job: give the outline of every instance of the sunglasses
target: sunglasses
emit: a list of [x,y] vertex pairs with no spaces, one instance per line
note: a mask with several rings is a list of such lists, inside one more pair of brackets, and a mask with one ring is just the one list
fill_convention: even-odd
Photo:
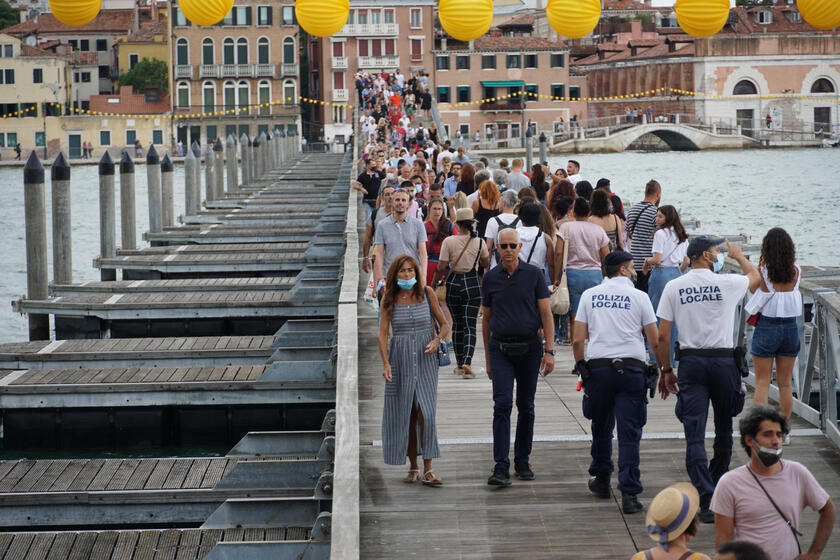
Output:
[[500,249],[504,250],[508,249],[512,250],[517,248],[520,245],[517,243],[501,243],[498,245]]

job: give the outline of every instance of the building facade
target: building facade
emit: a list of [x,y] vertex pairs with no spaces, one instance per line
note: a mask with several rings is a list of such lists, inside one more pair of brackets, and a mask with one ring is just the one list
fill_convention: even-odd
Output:
[[270,129],[298,130],[301,124],[299,94],[300,90],[299,30],[294,15],[294,1],[236,0],[230,13],[217,25],[205,27],[192,24],[176,6],[172,11],[173,114],[181,117],[175,132],[176,138],[185,144],[245,133],[252,137]]

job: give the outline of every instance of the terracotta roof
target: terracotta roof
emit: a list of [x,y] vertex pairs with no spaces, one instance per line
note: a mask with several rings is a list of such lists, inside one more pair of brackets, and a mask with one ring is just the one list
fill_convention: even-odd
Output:
[[[78,27],[70,26],[60,22],[50,13],[43,13],[35,19],[31,19],[4,29],[1,31],[11,35],[46,34],[59,34],[63,33],[74,34],[99,33],[112,32],[125,34],[133,28],[135,15],[132,9],[114,9],[112,10],[101,10],[95,19],[87,24]],[[148,9],[141,11],[141,22],[144,15],[148,18]]]
[[657,11],[657,9],[646,5],[643,3],[636,0],[606,0],[603,5],[603,9],[606,11],[612,10],[635,11]]
[[503,28],[503,27],[520,26],[533,26],[535,22],[535,18],[533,14],[529,13],[525,13],[516,16],[502,23],[498,24],[498,27]]
[[21,47],[21,55],[25,57],[56,57],[66,59],[73,64],[80,66],[98,66],[98,52],[72,51],[69,53],[57,53],[57,52],[38,47],[22,44]]
[[[488,33],[474,41],[473,46],[473,51],[514,51],[537,50],[546,50],[569,49],[564,43],[554,41],[541,37],[511,36],[504,36],[497,30],[495,34]],[[455,51],[462,51],[469,50],[467,43],[455,42],[449,42],[446,50]]]
[[[133,92],[132,86],[122,86],[119,94],[112,94],[94,95],[90,96],[90,110],[99,112],[110,113],[133,114],[164,114],[170,111],[169,94],[162,94],[159,102],[147,102],[144,94]],[[109,103],[108,99],[118,101]]]
[[[770,6],[739,6],[730,10],[729,21],[721,33],[732,33],[740,35],[745,34],[807,32],[837,33],[837,30],[831,31],[818,30],[810,25],[803,19],[799,22],[791,22],[790,15],[797,11],[794,5],[783,4]],[[772,11],[772,22],[767,24],[758,23],[756,14],[762,11]]]
[[74,64],[85,66],[98,66],[99,62],[99,53],[94,51],[72,51],[68,56]]
[[25,44],[21,44],[21,56],[26,57],[62,57],[62,56],[50,51],[37,47],[32,46]]
[[652,47],[657,45],[661,43],[661,41],[656,39],[651,39],[647,40],[632,40],[628,41],[627,46],[630,47],[639,47],[643,48]]
[[622,48],[618,51],[604,49],[604,58],[602,59],[596,54],[572,62],[572,65],[577,67],[598,64],[658,58],[685,57],[693,57],[695,52],[693,42],[687,43],[680,42],[675,44],[675,50],[671,52],[668,44],[664,42],[659,42],[659,44],[637,52],[636,56],[632,56],[632,49],[627,47]]
[[168,28],[166,21],[160,21],[156,22],[149,22],[142,26],[137,32],[133,33],[120,42],[127,43],[155,43],[155,36],[160,34],[163,38],[163,42],[166,42],[166,39]]

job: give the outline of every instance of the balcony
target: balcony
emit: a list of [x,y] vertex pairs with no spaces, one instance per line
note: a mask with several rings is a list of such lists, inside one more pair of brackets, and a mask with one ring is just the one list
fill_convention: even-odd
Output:
[[221,66],[221,78],[249,78],[254,77],[256,65],[250,64],[225,64]]
[[201,64],[199,72],[199,78],[218,78],[220,74],[220,69],[218,65],[212,64]]
[[334,35],[339,36],[357,37],[362,36],[368,37],[373,36],[399,36],[399,24],[393,23],[379,23],[377,24],[346,24],[339,32]]
[[332,100],[335,102],[347,102],[349,99],[349,89],[333,89],[332,94]]
[[275,72],[276,68],[274,64],[256,64],[256,77],[260,78],[265,77],[275,78]]
[[523,103],[521,99],[511,99],[507,100],[495,101],[481,103],[480,108],[481,111],[488,111],[492,112],[505,111],[521,111],[523,108]]
[[348,60],[346,56],[337,57],[333,56],[331,60],[331,65],[333,69],[348,69]]
[[175,70],[175,78],[178,79],[186,78],[187,79],[193,79],[192,66],[188,65],[176,65]]
[[299,73],[299,69],[298,64],[294,63],[282,63],[282,76],[287,77],[285,76],[296,77]]
[[400,68],[399,55],[387,55],[385,56],[364,56],[358,57],[359,64],[359,68],[371,68],[375,69],[390,68]]

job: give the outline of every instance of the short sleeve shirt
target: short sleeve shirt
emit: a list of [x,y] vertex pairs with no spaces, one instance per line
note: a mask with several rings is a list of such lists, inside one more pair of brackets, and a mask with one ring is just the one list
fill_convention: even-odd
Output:
[[[462,274],[468,272],[474,268],[477,258],[484,257],[486,258],[488,254],[487,246],[483,240],[462,235],[453,235],[444,240],[441,248],[440,257],[440,261],[447,261],[451,270],[456,273]],[[456,265],[455,260],[459,260]]]
[[602,227],[587,221],[575,221],[563,223],[558,231],[558,236],[569,244],[567,262],[567,268],[579,270],[601,270],[600,249],[609,245],[609,239]]
[[[734,519],[735,538],[750,541],[760,545],[772,560],[790,560],[798,555],[797,545],[790,529],[772,505],[745,465],[727,472],[719,481],[712,498],[710,508],[714,513]],[[795,527],[799,528],[801,515],[805,507],[818,511],[828,502],[829,496],[807,469],[798,462],[782,459],[782,471],[770,476],[756,475],[782,511]]]
[[657,322],[649,297],[643,292],[636,289],[628,278],[624,277],[607,278],[599,285],[583,291],[575,320],[588,326],[589,343],[587,347],[587,359],[614,358],[632,358],[642,361],[646,359],[645,343],[642,334],[643,326]]
[[490,270],[484,275],[482,285],[482,305],[491,309],[490,328],[492,333],[505,337],[529,337],[535,334],[542,326],[538,304],[538,300],[550,298],[542,270],[521,261],[512,276],[500,265]]
[[688,240],[680,242],[673,228],[660,229],[655,232],[653,240],[652,253],[659,253],[662,259],[660,263],[662,267],[675,267],[680,265],[686,256]]
[[640,272],[643,267],[645,259],[652,256],[652,247],[654,232],[656,228],[656,224],[655,220],[658,210],[654,204],[644,202],[633,205],[627,212],[626,231],[628,236],[631,240],[630,251],[633,255],[634,259],[634,268]]
[[518,192],[521,188],[530,186],[530,180],[523,173],[519,172],[512,172],[509,173],[505,183],[505,185],[508,190],[512,190]]
[[[427,239],[424,223],[416,218],[407,215],[402,224],[397,223],[393,215],[389,215],[386,219],[377,222],[374,245],[381,245],[385,247],[383,264],[386,272],[392,261],[401,254],[406,254],[414,258],[419,263],[419,244],[425,246]],[[377,255],[381,254],[377,249]]]
[[357,180],[368,193],[362,196],[366,202],[371,203],[375,201],[379,193],[379,191],[382,180],[386,178],[386,174],[381,171],[375,171],[371,174],[369,174],[365,171],[358,176]]
[[737,306],[747,291],[749,280],[746,276],[734,274],[716,274],[707,269],[692,269],[684,275],[669,282],[665,285],[656,313],[658,317],[675,323],[678,330],[678,339],[681,348],[701,349],[720,348],[733,348],[733,343],[735,312]]

